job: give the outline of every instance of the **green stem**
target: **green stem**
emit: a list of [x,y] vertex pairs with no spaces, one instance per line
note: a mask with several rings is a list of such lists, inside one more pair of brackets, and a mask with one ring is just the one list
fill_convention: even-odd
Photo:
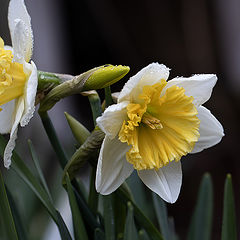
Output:
[[102,113],[101,102],[99,96],[96,91],[96,93],[94,94],[92,94],[88,96],[88,97],[90,104],[92,112],[94,124],[95,127],[96,125],[96,118],[100,116]]
[[91,178],[90,183],[90,189],[89,193],[88,204],[90,208],[94,214],[97,214],[98,202],[98,198],[99,196],[96,191],[95,185],[96,173],[96,169],[92,168]]
[[108,240],[115,240],[115,223],[114,212],[112,202],[112,194],[106,196],[102,196],[103,202],[103,211],[104,217],[105,235],[105,239]]
[[61,79],[57,76],[55,74],[46,72],[38,71],[38,90],[44,90],[44,89],[49,87],[51,85],[53,87],[59,85],[61,83]]
[[111,89],[109,85],[108,87],[104,88],[105,94],[105,100],[106,104],[105,108],[106,108],[111,105],[113,104],[113,100],[111,94]]
[[47,112],[43,112],[39,113],[40,116],[44,127],[51,144],[58,158],[60,164],[63,169],[67,163],[67,158],[65,153],[59,141],[55,130],[50,118],[49,117]]

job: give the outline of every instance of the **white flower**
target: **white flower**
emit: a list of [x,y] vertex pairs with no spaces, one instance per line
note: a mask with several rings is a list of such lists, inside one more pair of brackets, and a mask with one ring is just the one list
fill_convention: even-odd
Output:
[[10,133],[10,138],[4,153],[4,167],[10,168],[12,152],[15,146],[15,141],[17,137],[17,131],[19,123],[22,127],[28,124],[29,121],[33,115],[35,109],[34,105],[38,82],[37,73],[37,68],[33,62],[29,63],[32,53],[33,43],[33,39],[31,25],[31,20],[23,0],[11,0],[9,4],[8,17],[8,21],[12,43],[12,47],[5,46],[3,41],[0,37],[0,109],[1,107],[0,116],[0,133],[3,134]]
[[174,203],[177,199],[180,191],[182,180],[182,175],[180,159],[186,154],[199,152],[218,143],[224,135],[222,126],[209,110],[202,106],[210,97],[214,86],[217,80],[216,75],[210,74],[195,75],[189,78],[178,77],[167,82],[169,74],[169,70],[165,65],[161,65],[157,63],[153,63],[144,68],[127,82],[120,93],[118,99],[118,103],[107,108],[101,117],[97,118],[97,124],[106,134],[101,148],[97,166],[96,181],[96,187],[97,191],[104,195],[109,194],[117,189],[125,180],[135,168],[143,183],[167,202]]

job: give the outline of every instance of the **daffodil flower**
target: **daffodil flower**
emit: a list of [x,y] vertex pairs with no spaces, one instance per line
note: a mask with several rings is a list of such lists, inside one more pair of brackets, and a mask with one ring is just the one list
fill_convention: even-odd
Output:
[[6,46],[5,47],[2,38],[0,38],[0,108],[0,133],[5,134],[10,133],[10,138],[4,152],[4,163],[5,167],[10,168],[12,152],[15,146],[15,141],[17,137],[17,133],[19,122],[22,127],[26,125],[32,117],[35,109],[34,105],[38,81],[37,74],[37,70],[35,65],[32,61],[29,63],[32,54],[33,40],[30,17],[27,11],[23,0],[11,0],[9,4],[8,15],[8,21],[12,43],[12,47]]
[[97,168],[96,179],[96,187],[97,191],[104,195],[112,193],[130,176],[135,168],[139,176],[143,183],[167,202],[174,203],[178,198],[182,182],[181,157],[191,153],[199,152],[218,143],[224,135],[222,126],[216,118],[212,115],[208,109],[202,106],[210,97],[217,78],[215,74],[207,74],[195,75],[188,78],[180,77],[167,81],[169,74],[169,69],[163,64],[153,63],[144,68],[129,80],[125,85],[119,95],[117,104],[112,105],[106,109],[102,116],[97,119],[97,124],[106,134],[100,151]]

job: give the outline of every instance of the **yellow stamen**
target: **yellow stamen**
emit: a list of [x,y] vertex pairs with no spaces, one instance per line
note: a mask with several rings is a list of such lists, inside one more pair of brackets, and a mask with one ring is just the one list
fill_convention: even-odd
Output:
[[137,170],[150,169],[158,169],[166,165],[172,161],[179,161],[181,157],[192,151],[195,144],[199,137],[199,126],[200,122],[197,116],[198,113],[196,108],[193,103],[193,97],[189,97],[184,94],[185,90],[176,86],[172,86],[166,90],[165,94],[161,95],[163,89],[167,84],[165,80],[160,81],[162,82],[149,86],[144,86],[142,94],[139,95],[139,103],[131,103],[127,106],[128,120],[123,122],[122,127],[119,133],[119,137],[120,141],[125,142],[133,147],[127,153],[127,159]]
[[24,91],[25,84],[27,79],[27,75],[24,73],[23,66],[22,64],[15,62],[12,61],[13,57],[12,52],[9,50],[5,50],[4,47],[4,43],[1,37],[0,40],[0,106],[22,95],[23,95]]
[[148,113],[146,113],[143,115],[142,122],[143,123],[144,123],[152,129],[162,129],[163,127],[159,119],[156,118],[152,116]]

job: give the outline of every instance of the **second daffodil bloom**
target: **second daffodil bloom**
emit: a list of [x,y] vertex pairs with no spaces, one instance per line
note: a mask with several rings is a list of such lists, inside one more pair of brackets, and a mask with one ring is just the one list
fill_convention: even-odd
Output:
[[12,47],[6,46],[5,47],[2,38],[0,38],[0,133],[5,134],[10,133],[10,138],[4,153],[4,165],[8,168],[11,163],[12,152],[15,146],[15,141],[17,137],[17,131],[19,123],[22,127],[27,124],[33,115],[35,107],[34,106],[37,87],[38,82],[36,65],[33,62],[29,63],[32,53],[33,43],[33,39],[30,18],[23,0],[11,0],[9,4],[8,17],[8,21],[12,43]]
[[97,124],[106,134],[101,148],[97,166],[96,181],[96,187],[97,191],[104,195],[109,194],[117,189],[129,176],[135,168],[139,176],[143,183],[167,202],[173,203],[177,200],[180,190],[182,182],[181,157],[191,153],[199,152],[218,143],[224,135],[222,126],[216,118],[212,115],[208,109],[202,106],[210,97],[214,86],[217,80],[216,75],[210,74],[195,75],[191,77],[187,78],[180,77],[167,81],[169,74],[169,69],[163,64],[153,63],[144,68],[127,82],[120,93],[118,99],[118,103],[107,108],[101,117],[97,118]]

